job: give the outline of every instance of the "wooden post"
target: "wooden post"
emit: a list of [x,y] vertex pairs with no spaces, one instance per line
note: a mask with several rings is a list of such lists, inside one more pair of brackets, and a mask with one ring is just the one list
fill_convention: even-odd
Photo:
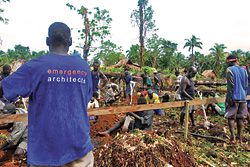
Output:
[[184,134],[184,139],[187,140],[188,132],[188,125],[189,111],[189,101],[185,101],[185,106],[184,104],[185,110],[185,119]]

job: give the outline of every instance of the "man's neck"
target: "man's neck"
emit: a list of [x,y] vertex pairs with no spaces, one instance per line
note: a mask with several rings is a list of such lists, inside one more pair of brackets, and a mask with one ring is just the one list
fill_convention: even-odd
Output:
[[56,48],[52,48],[48,49],[50,50],[50,53],[57,54],[58,55],[69,56],[68,51],[68,49],[60,47]]

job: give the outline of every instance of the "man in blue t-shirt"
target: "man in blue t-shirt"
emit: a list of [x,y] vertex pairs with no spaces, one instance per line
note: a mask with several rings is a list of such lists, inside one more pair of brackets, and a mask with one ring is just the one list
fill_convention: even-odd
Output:
[[[92,79],[92,83],[93,93],[97,93],[98,95],[98,99],[100,99],[100,94],[101,94],[100,90],[103,89],[106,84],[107,84],[108,80],[104,73],[100,70],[100,63],[101,65],[100,61],[96,60],[94,60],[93,65],[93,70],[91,71]],[[100,83],[102,80],[102,85],[100,85]]]
[[11,75],[2,81],[2,88],[4,97],[11,101],[19,96],[25,97],[29,97],[28,126],[28,164],[32,166],[59,166],[76,164],[81,167],[88,166],[93,166],[94,160],[92,150],[93,148],[90,137],[90,128],[87,111],[87,103],[91,100],[92,92],[92,80],[89,65],[80,57],[68,55],[68,50],[72,43],[71,33],[69,28],[66,24],[59,22],[52,23],[48,30],[48,36],[46,42],[49,47],[49,54],[32,60],[26,63]]
[[235,142],[234,127],[234,126],[236,120],[237,128],[237,134],[236,138],[241,141],[241,134],[243,126],[243,118],[247,116],[248,114],[246,100],[248,82],[248,78],[247,71],[243,68],[239,66],[239,62],[236,56],[234,55],[229,55],[226,60],[228,66],[226,74],[227,84],[227,92],[225,104],[226,104],[226,111],[225,116],[228,120],[228,124],[231,135],[230,139],[233,144]]

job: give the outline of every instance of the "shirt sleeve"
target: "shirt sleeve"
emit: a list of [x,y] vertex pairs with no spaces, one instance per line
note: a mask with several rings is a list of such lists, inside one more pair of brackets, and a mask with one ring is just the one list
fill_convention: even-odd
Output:
[[156,104],[160,103],[159,96],[157,95],[155,95],[155,104]]
[[14,101],[18,96],[27,97],[31,95],[32,91],[32,81],[31,68],[27,63],[23,65],[18,69],[18,70],[9,76],[3,79],[2,82],[3,92],[3,96],[7,99],[11,101]]

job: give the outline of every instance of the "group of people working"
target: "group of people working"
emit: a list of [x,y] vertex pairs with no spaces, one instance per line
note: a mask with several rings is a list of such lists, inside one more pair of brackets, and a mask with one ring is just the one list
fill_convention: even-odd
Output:
[[[91,72],[89,65],[82,58],[68,55],[69,48],[72,44],[71,31],[69,27],[65,24],[60,22],[54,22],[48,29],[48,36],[45,41],[49,48],[49,53],[26,63],[8,77],[3,72],[0,88],[0,98],[4,98],[11,103],[15,101],[20,97],[29,97],[28,128],[23,127],[23,132],[20,138],[27,139],[27,155],[28,159],[27,163],[32,167],[46,166],[83,167],[91,167],[94,165],[93,146],[91,142],[89,118],[87,112],[88,108],[95,108],[99,106],[98,101],[100,98],[100,91],[107,87],[107,92],[110,96],[105,103],[113,103],[120,95],[120,90],[118,86],[107,79],[107,77],[99,70],[100,62],[96,61],[93,64],[93,69]],[[226,101],[226,112],[225,116],[228,120],[228,123],[231,134],[231,141],[235,141],[234,128],[234,123],[237,122],[237,133],[236,138],[240,140],[243,126],[243,120],[248,114],[246,101],[246,97],[248,85],[248,75],[246,70],[239,66],[239,62],[236,56],[232,55],[227,57],[228,68],[227,71],[227,79],[228,91]],[[99,133],[103,135],[109,134],[121,126],[124,131],[138,129],[150,129],[153,121],[153,115],[157,114],[161,115],[162,110],[129,113],[113,127],[109,130]],[[159,75],[155,70],[153,83],[147,73],[142,75],[143,81],[143,90],[138,94],[137,105],[145,104],[160,103],[158,94],[162,86],[162,82]],[[186,75],[179,79],[177,91],[181,100],[193,100],[195,97],[195,90],[193,78],[197,72],[196,68],[192,67],[187,70]],[[133,92],[134,84],[133,79],[128,70],[124,70],[124,74],[121,78],[124,82],[126,86],[125,91],[129,99],[130,104]],[[193,127],[195,126],[194,115],[195,107],[192,106],[189,113]],[[183,124],[185,112],[182,110],[180,116],[180,124]],[[22,150],[16,154],[26,152],[23,148],[24,144],[19,146]],[[168,101],[169,97],[166,95],[162,102]],[[99,83],[102,78],[102,84]],[[50,69],[58,69],[53,71]]]

